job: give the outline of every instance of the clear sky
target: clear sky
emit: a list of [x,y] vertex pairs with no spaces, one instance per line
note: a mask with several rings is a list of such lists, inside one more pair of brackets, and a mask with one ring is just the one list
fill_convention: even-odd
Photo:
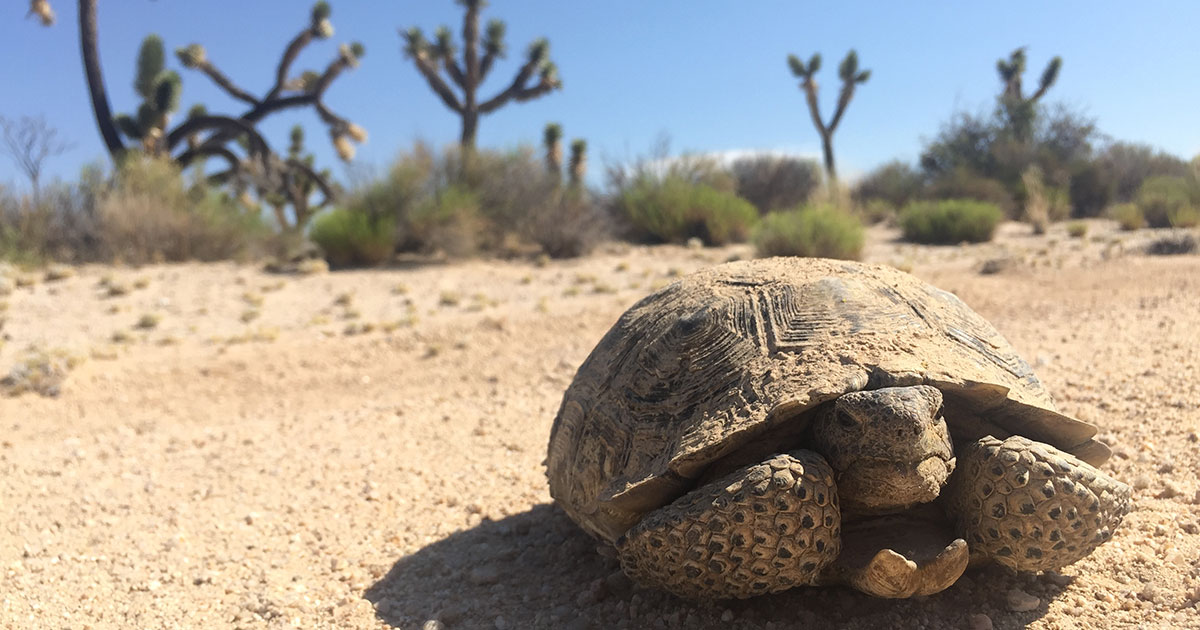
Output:
[[[1187,159],[1200,152],[1200,36],[1200,3],[1193,0],[1120,1],[892,2],[842,2],[675,0],[494,0],[482,17],[507,21],[509,58],[497,64],[482,94],[491,95],[509,82],[530,40],[547,36],[565,88],[530,103],[509,105],[481,121],[479,145],[500,148],[539,142],[544,123],[560,121],[568,139],[587,138],[594,174],[603,163],[646,155],[659,136],[669,135],[672,151],[768,150],[817,155],[820,147],[801,93],[786,64],[786,55],[821,52],[826,62],[818,77],[824,114],[831,115],[838,85],[835,67],[847,50],[857,48],[861,67],[872,70],[871,80],[860,88],[834,138],[840,172],[857,174],[892,159],[915,160],[923,144],[955,110],[989,111],[999,87],[994,63],[1018,46],[1028,46],[1027,86],[1033,86],[1051,56],[1064,57],[1062,72],[1046,101],[1064,103],[1096,119],[1102,131],[1117,139],[1144,142]],[[333,0],[334,38],[311,45],[295,68],[322,68],[336,53],[336,43],[359,40],[368,48],[362,65],[334,83],[325,100],[336,112],[368,129],[370,137],[355,161],[380,169],[418,137],[439,146],[457,141],[459,124],[402,54],[397,28],[450,26],[458,36],[462,11],[452,0]],[[311,3],[288,0],[100,0],[100,54],[114,111],[132,112],[138,103],[131,87],[137,48],[146,33],[159,33],[170,51],[193,42],[205,44],[210,60],[250,92],[265,92],[284,44],[305,24]],[[10,118],[42,114],[77,146],[48,164],[46,179],[76,176],[80,165],[106,156],[92,117],[79,54],[76,8],[73,0],[52,0],[60,21],[49,30],[24,17],[27,1],[8,0],[0,13],[0,114]],[[288,127],[304,123],[319,164],[342,174],[323,128],[311,112],[290,111],[273,117],[261,128],[279,152],[285,149]],[[184,78],[183,109],[202,101],[212,113],[241,113],[242,107],[171,56],[168,61]],[[12,162],[0,159],[0,183],[25,184]]]

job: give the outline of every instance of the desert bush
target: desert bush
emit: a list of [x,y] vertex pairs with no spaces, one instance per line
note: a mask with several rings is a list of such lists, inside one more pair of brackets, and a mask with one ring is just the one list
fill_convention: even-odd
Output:
[[1088,227],[1087,223],[1080,221],[1073,221],[1067,225],[1067,231],[1069,236],[1073,238],[1082,238],[1087,235]]
[[524,221],[522,233],[531,242],[538,245],[545,254],[553,258],[564,258],[582,256],[589,253],[610,234],[611,227],[609,217],[586,190],[567,188],[562,190],[551,199],[531,209]]
[[269,231],[259,216],[245,210],[227,194],[210,189],[202,184],[186,185],[177,167],[169,161],[130,154],[115,172],[113,188],[100,197],[97,208],[101,238],[107,257],[137,264],[156,261],[221,260],[253,255],[259,242]]
[[1142,228],[1146,226],[1146,220],[1141,210],[1136,204],[1130,203],[1123,203],[1112,206],[1108,209],[1109,217],[1118,222],[1119,226],[1122,230],[1134,230]]
[[335,208],[316,215],[311,224],[310,237],[321,249],[326,259],[331,265],[343,267],[348,266],[375,265],[385,262],[393,255],[395,247],[395,218],[390,216],[372,216],[367,213],[344,208]]
[[671,176],[661,180],[645,178],[622,192],[616,202],[617,207],[632,228],[634,238],[638,240],[669,242],[682,242],[694,237],[702,239],[706,244],[720,244],[745,240],[758,217],[757,211],[753,205],[731,193],[723,192],[704,184],[693,183],[679,177]]
[[1169,227],[1191,227],[1200,222],[1200,212],[1193,203],[1194,192],[1191,184],[1187,179],[1180,177],[1150,177],[1143,182],[1137,193],[1135,202],[1149,226],[1154,228]]
[[822,178],[820,165],[813,160],[767,154],[736,159],[730,165],[729,170],[736,183],[736,194],[751,203],[763,214],[771,211],[794,207],[806,202],[820,186]]
[[427,252],[441,252],[453,257],[469,256],[478,252],[486,221],[482,215],[478,194],[462,185],[453,185],[447,188],[436,191],[413,211],[409,218],[409,229],[413,239],[421,244],[421,249]]
[[1024,219],[1033,225],[1035,233],[1044,234],[1048,228],[1050,223],[1064,220],[1070,215],[1070,207],[1065,190],[1044,185],[1040,168],[1031,165],[1022,175],[1024,198]]
[[1121,203],[1134,201],[1140,188],[1145,180],[1155,177],[1187,177],[1191,170],[1188,163],[1174,156],[1155,149],[1148,145],[1123,142],[1115,142],[1104,148],[1096,157],[1096,162],[1104,174],[1104,178],[1113,185],[1113,200]]
[[955,244],[963,242],[983,242],[991,239],[999,222],[1005,217],[1003,213],[995,204],[965,199],[956,199],[933,202],[914,202],[905,207],[899,215],[899,221],[905,240],[919,243],[940,244]]
[[871,225],[887,222],[892,222],[896,217],[897,212],[896,207],[889,202],[883,199],[876,198],[867,200],[865,203],[853,205],[853,211],[860,219],[864,223]]
[[857,182],[851,192],[855,202],[864,206],[875,200],[886,202],[893,208],[901,208],[922,196],[925,180],[924,176],[910,165],[901,161],[893,161],[876,168]]
[[1070,178],[1068,192],[1071,204],[1071,215],[1077,217],[1093,217],[1100,216],[1109,205],[1113,199],[1115,188],[1114,182],[1110,180],[1101,166],[1094,162],[1079,162],[1073,168]]
[[959,169],[935,179],[929,187],[928,196],[933,199],[942,200],[952,200],[967,199],[979,201],[994,205],[1001,210],[1006,217],[1016,218],[1018,207],[1007,187],[1001,182],[964,169]]
[[1146,245],[1145,252],[1150,255],[1179,255],[1190,254],[1196,252],[1198,248],[1198,243],[1196,238],[1193,234],[1187,233],[1182,233],[1178,234],[1172,234],[1158,238]]
[[819,205],[808,207],[800,207],[794,210],[773,212],[765,216],[754,229],[753,242],[759,256],[796,256],[859,259],[864,243],[864,230],[859,220],[851,214],[831,205]]

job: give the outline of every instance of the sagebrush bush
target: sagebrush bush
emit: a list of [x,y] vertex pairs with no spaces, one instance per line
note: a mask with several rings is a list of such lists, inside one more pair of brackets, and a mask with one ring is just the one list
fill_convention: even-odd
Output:
[[754,229],[753,242],[759,256],[796,256],[859,259],[864,243],[864,231],[861,222],[853,215],[830,205],[819,205],[771,213],[764,217]]
[[456,185],[435,192],[431,197],[423,201],[410,215],[408,228],[413,238],[421,244],[421,248],[428,252],[441,252],[453,257],[461,257],[475,254],[479,249],[485,226],[478,194],[464,186]]
[[854,212],[864,223],[873,225],[879,223],[891,222],[895,219],[897,212],[896,207],[884,199],[874,198],[854,206]]
[[582,256],[589,253],[610,234],[611,227],[609,217],[586,190],[566,188],[550,200],[530,209],[523,223],[522,233],[530,241],[538,245],[545,254],[553,258],[565,258]]
[[175,262],[191,260],[214,261],[253,255],[258,243],[270,232],[258,214],[247,211],[226,193],[215,191],[202,184],[187,185],[177,167],[169,161],[132,154],[126,157],[117,169],[111,189],[102,194],[97,205],[100,237],[108,258],[136,264],[151,262]]
[[1073,238],[1081,238],[1087,235],[1088,227],[1087,223],[1080,221],[1073,221],[1067,225],[1067,231],[1069,236]]
[[813,160],[793,157],[769,155],[758,155],[734,160],[730,165],[729,170],[736,182],[736,194],[750,202],[763,214],[771,211],[794,207],[807,202],[822,182],[821,167]]
[[1135,202],[1149,226],[1153,228],[1172,227],[1191,227],[1200,222],[1200,212],[1194,204],[1195,192],[1191,183],[1184,177],[1160,177],[1147,178],[1138,190]]
[[994,204],[967,199],[957,199],[932,202],[914,202],[905,207],[898,217],[905,241],[930,244],[955,244],[963,242],[983,242],[991,240],[998,224],[1004,217],[1004,213]]
[[865,206],[874,201],[886,202],[893,208],[902,208],[910,202],[920,198],[924,191],[925,179],[922,173],[905,162],[893,161],[876,168],[867,174],[854,185],[851,195],[857,204]]
[[670,176],[660,180],[646,177],[620,193],[616,201],[617,207],[632,228],[634,238],[638,240],[681,243],[691,238],[699,238],[707,244],[721,244],[744,241],[759,215],[753,205],[731,193],[720,191],[704,184],[696,184],[679,177]]
[[396,221],[390,216],[373,217],[367,213],[346,208],[335,208],[319,214],[313,219],[310,229],[310,237],[321,249],[327,261],[334,266],[367,266],[380,264],[390,259],[394,252]]
[[1109,217],[1116,221],[1121,229],[1127,231],[1139,229],[1146,226],[1146,221],[1142,212],[1136,204],[1130,203],[1124,203],[1111,206],[1108,210]]
[[988,203],[997,207],[1009,218],[1018,218],[1019,208],[1006,186],[1001,182],[964,169],[960,169],[934,180],[931,184],[928,191],[929,198],[943,200],[969,199]]

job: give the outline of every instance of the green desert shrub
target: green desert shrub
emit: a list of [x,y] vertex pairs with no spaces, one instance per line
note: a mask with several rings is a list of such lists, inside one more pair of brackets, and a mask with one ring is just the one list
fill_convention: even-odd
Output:
[[130,263],[197,260],[210,261],[253,256],[270,231],[258,214],[247,210],[228,194],[208,187],[202,183],[187,184],[175,164],[169,161],[132,154],[125,158],[116,171],[111,187],[99,197],[97,208],[100,241],[108,257]]
[[1194,204],[1194,191],[1190,182],[1182,177],[1166,177],[1160,176],[1146,179],[1138,190],[1135,202],[1149,226],[1154,228],[1169,227],[1191,227],[1200,222],[1200,212]]
[[853,186],[852,195],[855,202],[861,206],[866,206],[875,201],[885,202],[893,208],[901,208],[923,195],[925,179],[922,173],[908,164],[897,160],[883,165],[868,173]]
[[1141,210],[1136,204],[1130,203],[1122,203],[1110,207],[1108,211],[1109,216],[1118,223],[1120,228],[1127,231],[1139,229],[1146,226],[1146,220]]
[[853,215],[830,205],[819,205],[770,213],[761,220],[754,230],[753,241],[759,256],[796,256],[859,259],[864,243],[864,231],[861,222]]
[[435,193],[420,204],[410,215],[408,229],[415,240],[420,243],[423,250],[430,252],[441,252],[453,257],[470,256],[478,251],[485,226],[478,193],[462,185],[452,185]]
[[1088,228],[1088,224],[1082,221],[1073,221],[1067,225],[1067,231],[1069,236],[1073,238],[1082,238],[1087,235]]
[[611,233],[610,218],[587,190],[567,187],[548,200],[530,208],[522,224],[522,234],[531,242],[539,246],[542,252],[553,258],[566,258],[582,256],[589,253]]
[[758,217],[758,212],[753,205],[731,193],[723,192],[705,184],[695,184],[680,177],[670,176],[660,180],[647,177],[621,192],[617,200],[617,207],[632,229],[632,236],[638,240],[669,242],[682,242],[694,237],[702,239],[706,244],[722,244],[745,240]]
[[942,176],[932,182],[928,192],[929,198],[941,200],[974,200],[988,203],[997,207],[1009,218],[1018,218],[1020,209],[1009,190],[1001,181],[983,176],[965,169],[959,169]]
[[955,244],[963,242],[983,242],[991,239],[999,222],[1004,218],[1004,214],[995,204],[967,199],[948,200],[911,203],[903,209],[899,216],[899,221],[905,240],[918,243],[937,244]]
[[873,198],[865,201],[865,202],[854,205],[854,212],[864,223],[873,225],[880,223],[890,222],[895,219],[897,212],[896,207],[886,200],[879,198]]
[[394,252],[396,220],[389,216],[373,217],[367,213],[344,208],[335,208],[315,216],[310,229],[310,237],[321,249],[329,263],[334,266],[367,266],[380,264],[388,260]]
[[751,203],[763,214],[772,211],[795,207],[806,202],[820,186],[822,181],[821,168],[815,160],[784,156],[764,154],[735,159],[728,168],[736,183],[736,194]]

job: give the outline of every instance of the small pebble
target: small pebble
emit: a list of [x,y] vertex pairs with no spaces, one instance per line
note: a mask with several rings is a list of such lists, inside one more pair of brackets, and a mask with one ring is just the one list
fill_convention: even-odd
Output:
[[1164,489],[1157,494],[1156,497],[1162,499],[1167,499],[1181,496],[1183,493],[1178,484],[1170,480],[1165,480],[1163,483]]
[[972,614],[969,619],[970,623],[970,630],[993,630],[993,623],[991,619],[988,615],[980,613]]
[[430,619],[425,622],[422,626],[422,630],[445,630],[445,625],[440,621],[436,619]]
[[1040,599],[1016,588],[1008,591],[1006,598],[1008,610],[1015,612],[1024,612],[1036,609],[1041,603]]

